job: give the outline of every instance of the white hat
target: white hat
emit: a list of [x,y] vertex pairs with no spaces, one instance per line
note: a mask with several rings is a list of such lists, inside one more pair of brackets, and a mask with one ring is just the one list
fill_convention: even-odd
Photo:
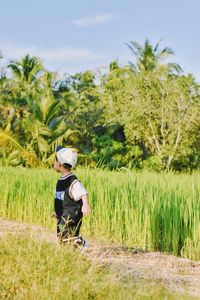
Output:
[[57,147],[56,151],[56,155],[58,160],[62,165],[66,163],[67,164],[71,165],[72,168],[75,167],[75,166],[77,162],[77,152],[76,152],[71,148],[65,148],[60,146],[58,147]]

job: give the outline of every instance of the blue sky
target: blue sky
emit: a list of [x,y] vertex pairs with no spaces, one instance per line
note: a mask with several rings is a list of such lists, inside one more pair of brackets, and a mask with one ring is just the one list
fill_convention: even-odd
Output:
[[200,0],[170,0],[166,1],[158,0],[95,0],[39,0],[0,0],[0,49],[6,59],[17,59],[27,53],[40,56],[48,70],[71,74],[88,69],[97,70],[108,65],[112,60],[117,59],[123,65],[132,59],[130,52],[125,43],[132,40],[143,44],[146,37],[154,44],[162,38],[161,47],[170,46],[175,52],[175,56],[171,60],[180,64],[186,73],[193,73],[200,82],[200,17]]

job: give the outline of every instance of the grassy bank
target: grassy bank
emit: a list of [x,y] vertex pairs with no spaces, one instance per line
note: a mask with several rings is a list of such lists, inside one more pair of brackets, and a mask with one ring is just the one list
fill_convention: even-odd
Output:
[[48,299],[66,299],[70,300],[101,299],[155,299],[192,299],[188,297],[170,293],[164,288],[155,283],[140,281],[135,282],[130,276],[125,278],[120,276],[119,272],[116,273],[114,269],[101,265],[96,262],[92,262],[82,255],[69,247],[65,247],[36,240],[31,240],[27,237],[18,236],[11,238],[5,237],[0,240],[0,283],[0,299],[22,300],[27,299],[33,300]]

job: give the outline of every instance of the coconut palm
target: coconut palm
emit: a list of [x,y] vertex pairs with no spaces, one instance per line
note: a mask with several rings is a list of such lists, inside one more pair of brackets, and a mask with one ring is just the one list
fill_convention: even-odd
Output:
[[28,53],[26,56],[19,60],[11,61],[8,67],[12,71],[13,78],[11,81],[11,89],[12,97],[16,104],[20,106],[27,106],[28,102],[34,102],[36,97],[40,92],[41,88],[39,79],[41,78],[44,72],[44,69],[41,62],[39,58],[35,56],[31,57]]
[[[15,72],[14,79],[10,84],[12,85],[12,92],[9,96],[9,104],[11,108],[7,107],[7,116],[0,132],[0,146],[6,150],[8,144],[11,150],[4,153],[5,160],[11,155],[12,161],[18,162],[20,157],[26,164],[34,166],[48,163],[53,160],[47,160],[49,156],[54,151],[55,147],[58,143],[66,143],[70,135],[74,135],[75,131],[69,129],[63,115],[67,108],[67,102],[57,96],[55,99],[53,88],[56,77],[55,74],[44,71],[43,74],[39,74],[36,70],[40,70],[33,67],[28,76],[26,71],[21,69],[21,65],[12,64],[12,68]],[[25,102],[21,101],[24,96]],[[33,61],[36,63],[34,59],[31,64],[33,66]],[[26,55],[26,57],[26,63],[28,60]],[[13,82],[17,83],[13,86]],[[38,85],[34,85],[36,81]]]
[[160,50],[159,51],[159,47],[161,40],[155,45],[155,47],[152,45],[148,39],[146,39],[144,45],[145,46],[142,46],[138,43],[135,41],[131,41],[127,43],[126,44],[131,51],[131,52],[134,56],[136,60],[136,64],[132,63],[134,62],[129,62],[130,65],[135,72],[146,71],[152,71],[160,69],[164,69],[169,71],[170,72],[178,72],[178,73],[182,71],[181,67],[178,64],[174,63],[164,63],[164,60],[172,55],[174,55],[174,52],[171,48],[167,47],[164,48]]
[[8,68],[10,68],[15,78],[19,79],[22,81],[29,83],[31,83],[36,80],[42,75],[43,71],[44,70],[41,62],[39,58],[35,56],[33,56],[31,57],[28,53],[25,57],[18,61],[11,61],[9,65],[8,64]]

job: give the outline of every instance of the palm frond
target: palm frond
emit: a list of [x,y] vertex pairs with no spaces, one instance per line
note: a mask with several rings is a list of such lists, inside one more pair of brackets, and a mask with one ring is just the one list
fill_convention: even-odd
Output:
[[64,104],[65,103],[61,100],[57,100],[53,99],[52,100],[49,104],[47,109],[46,116],[45,120],[44,120],[46,125],[48,125],[53,119],[53,118],[57,116],[59,111],[61,110],[61,108]]
[[168,63],[167,65],[169,68],[170,69],[173,71],[173,70],[177,72],[178,73],[182,73],[183,71],[183,70],[179,64],[175,63]]
[[32,132],[31,130],[32,138],[32,143],[35,144],[36,144],[37,148],[38,149],[40,154],[47,152],[48,152],[49,148],[48,144],[47,137],[49,137],[51,133],[50,129],[43,124],[37,120],[33,123]]
[[130,41],[129,43],[125,43],[125,45],[129,48],[136,58],[139,58],[142,52],[142,47],[136,42]]
[[15,76],[19,77],[18,78],[22,77],[21,71],[19,67],[16,63],[13,62],[8,65],[9,70],[10,68],[11,70]]
[[58,137],[54,139],[50,145],[50,147],[51,151],[55,151],[55,149],[58,145],[62,145],[64,142],[65,141],[72,135],[78,134],[82,134],[81,133],[79,130],[75,130],[67,129],[63,134],[58,136]]
[[17,140],[14,135],[7,131],[3,130],[1,130],[0,133],[0,143],[1,147],[4,147],[8,145],[8,143],[11,143],[14,147],[14,149],[18,149],[22,151],[25,151],[25,149],[21,146]]
[[137,73],[138,69],[136,65],[132,62],[130,61],[128,61],[129,65],[131,69],[134,73]]
[[158,57],[161,58],[172,55],[174,55],[174,53],[173,49],[169,48],[170,47],[166,47],[159,53]]
[[27,151],[24,147],[20,145],[20,144],[17,140],[13,134],[1,130],[0,133],[0,145],[2,149],[6,149],[7,153],[7,158],[5,159],[12,160],[16,163],[19,162],[19,158],[17,158],[17,156],[21,157],[24,159],[25,159],[27,165],[32,166],[37,166],[41,165],[41,161],[38,158],[34,152]]
[[158,50],[158,48],[163,39],[160,39],[155,46],[153,50],[155,54]]

